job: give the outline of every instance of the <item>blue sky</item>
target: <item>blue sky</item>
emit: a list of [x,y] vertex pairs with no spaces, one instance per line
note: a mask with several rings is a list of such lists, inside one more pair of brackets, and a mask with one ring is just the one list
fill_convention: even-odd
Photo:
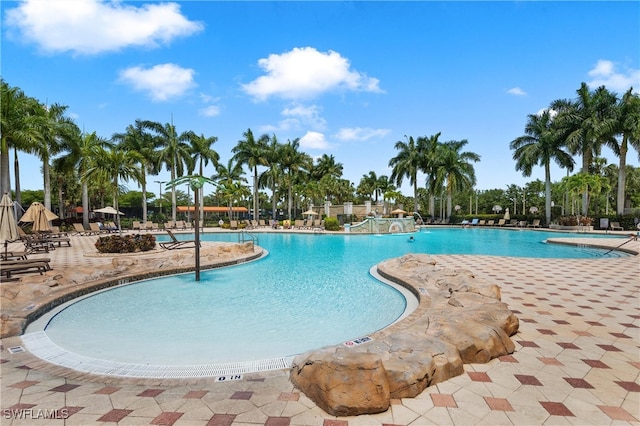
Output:
[[[482,156],[476,165],[477,189],[505,188],[509,184],[522,185],[537,178],[545,180],[541,166],[528,179],[515,170],[509,142],[522,135],[528,114],[535,114],[557,98],[573,98],[582,81],[594,88],[602,84],[616,92],[640,88],[640,2],[220,2],[216,1],[166,2],[107,2],[91,0],[30,0],[20,2],[2,1],[2,78],[43,102],[63,104],[81,128],[108,138],[139,118],[164,123],[173,120],[179,132],[190,130],[219,139],[214,147],[225,164],[244,131],[275,134],[281,142],[300,137],[302,150],[315,157],[328,154],[344,165],[344,177],[356,183],[370,171],[390,176],[389,161],[397,153],[393,144],[407,135],[416,137],[441,132],[440,141],[467,139],[466,149]],[[21,155],[21,188],[38,189],[43,187],[39,160]],[[638,153],[630,150],[628,163],[638,167]],[[559,181],[566,172],[554,168],[551,179]],[[617,163],[612,153],[605,149],[602,155]],[[149,180],[168,180],[167,172]],[[413,194],[405,179],[403,193]]]

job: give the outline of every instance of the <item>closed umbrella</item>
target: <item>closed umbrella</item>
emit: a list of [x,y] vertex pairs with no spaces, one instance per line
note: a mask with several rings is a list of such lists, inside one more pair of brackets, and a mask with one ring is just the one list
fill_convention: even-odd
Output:
[[49,210],[45,208],[45,206],[39,202],[33,202],[21,218],[20,222],[32,222],[32,229],[34,232],[51,231],[50,221],[58,218],[59,217]]
[[0,242],[3,242],[5,247],[5,258],[7,253],[7,246],[9,241],[17,240],[19,236],[18,234],[17,225],[14,214],[13,203],[8,193],[5,193],[0,201]]
[[509,208],[506,208],[504,216],[505,221],[506,220],[510,220],[510,217]]

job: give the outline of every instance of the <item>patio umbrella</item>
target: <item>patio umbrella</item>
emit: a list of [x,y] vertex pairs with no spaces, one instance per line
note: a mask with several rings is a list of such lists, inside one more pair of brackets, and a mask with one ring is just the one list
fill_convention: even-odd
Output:
[[311,210],[308,210],[302,213],[302,215],[317,215],[319,214],[314,211],[310,209]]
[[0,201],[0,242],[4,242],[5,250],[5,257],[7,253],[7,246],[9,241],[17,240],[19,236],[18,235],[17,224],[15,218],[13,207],[13,203],[8,193],[5,193]]
[[19,222],[32,222],[32,229],[34,232],[47,231],[51,231],[50,221],[58,218],[59,217],[49,210],[45,208],[45,206],[39,202],[33,202],[21,218]]
[[123,215],[124,215],[124,213],[116,210],[114,207],[110,206],[106,206],[106,207],[99,209],[94,210],[94,213],[100,213],[116,215],[116,214]]
[[510,220],[510,217],[509,208],[506,208],[505,210],[504,219],[506,220]]
[[392,211],[391,210],[390,214],[395,214],[399,216],[399,217],[403,217],[401,216],[407,213],[407,212],[401,209],[396,209]]

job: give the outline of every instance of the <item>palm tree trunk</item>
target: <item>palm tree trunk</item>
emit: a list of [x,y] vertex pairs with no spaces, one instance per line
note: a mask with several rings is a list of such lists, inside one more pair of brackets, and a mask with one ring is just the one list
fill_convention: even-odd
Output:
[[[172,185],[172,222],[175,223],[176,221],[176,206],[177,202],[176,195],[175,185]],[[172,166],[171,171],[171,181],[174,182],[175,178],[176,170],[175,172],[175,167]]]
[[545,218],[547,228],[550,224],[551,220],[551,182],[550,165],[548,161],[545,164]]
[[618,182],[616,205],[616,211],[618,215],[624,215],[625,199],[626,171],[626,156],[628,148],[627,135],[625,134],[622,141],[620,148]]
[[[10,162],[9,157],[9,151],[7,139],[6,137],[2,137],[0,144],[0,196],[5,193],[10,193],[11,189],[10,178],[10,171],[9,166]],[[18,195],[16,192],[16,198]]]
[[85,229],[89,229],[89,204],[88,189],[88,185],[86,182],[82,182],[82,197],[83,219],[83,225]]
[[44,188],[44,202],[45,208],[51,210],[51,194],[50,175],[50,171],[49,162],[47,158],[43,163]]
[[[19,167],[18,152],[17,148],[14,148],[14,166],[15,188],[15,201],[17,201],[21,206],[21,193],[20,182],[19,175],[20,177]],[[10,186],[6,187],[10,189]]]
[[[582,201],[582,207],[581,214],[586,216],[588,213],[588,209],[589,197],[588,190],[583,192]],[[587,151],[583,155],[583,161],[582,170],[584,174],[589,174],[589,166],[591,157]]]

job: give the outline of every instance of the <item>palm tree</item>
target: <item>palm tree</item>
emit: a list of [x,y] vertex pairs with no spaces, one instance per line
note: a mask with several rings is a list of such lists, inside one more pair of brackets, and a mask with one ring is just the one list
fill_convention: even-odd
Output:
[[[603,86],[599,87],[594,91],[590,91],[587,84],[583,82],[577,92],[577,97],[576,101],[566,100],[558,100],[551,103],[551,108],[558,112],[557,118],[558,128],[566,137],[565,141],[572,154],[582,154],[582,172],[588,174],[592,159],[600,153],[602,144],[612,139],[615,132],[616,124],[615,108],[616,102],[616,96],[610,92]],[[588,205],[588,196],[585,192],[582,199],[582,209],[585,213]]]
[[292,188],[295,181],[296,175],[303,172],[307,172],[311,169],[313,162],[312,158],[306,153],[299,151],[300,142],[298,137],[292,141],[289,140],[284,146],[282,150],[282,155],[280,164],[285,174],[285,180],[288,190],[288,219],[292,221]]
[[124,133],[117,133],[112,136],[112,140],[117,141],[122,148],[128,151],[140,154],[137,158],[140,162],[140,177],[139,181],[142,193],[142,218],[143,222],[147,222],[147,174],[157,174],[158,170],[157,166],[157,162],[154,158],[156,154],[155,149],[157,148],[153,137],[147,133],[142,120],[137,119],[134,124],[127,127]]
[[364,196],[368,196],[371,201],[373,201],[373,196],[375,192],[376,198],[376,203],[378,194],[376,190],[378,177],[374,171],[369,171],[369,175],[363,175],[358,186],[357,191],[360,194]]
[[[113,194],[113,202],[115,210],[119,210],[118,196],[120,189],[119,180],[132,180],[139,181],[142,176],[140,163],[142,162],[140,153],[126,150],[122,146],[110,145],[107,149],[99,148],[97,153],[98,155],[94,160],[93,164],[87,169],[84,175],[84,180],[89,179],[93,176],[100,175],[107,177],[111,182]],[[117,227],[121,231],[120,219],[120,215],[116,213]]]
[[452,195],[454,190],[458,191],[472,188],[475,184],[475,171],[473,166],[469,161],[476,162],[480,160],[480,156],[475,153],[466,151],[461,153],[461,149],[469,142],[466,139],[459,141],[451,141],[443,143],[442,161],[438,170],[440,177],[446,186],[447,196],[447,217],[451,217],[451,209]]
[[550,166],[552,160],[562,167],[572,170],[574,162],[570,154],[563,149],[564,145],[559,133],[553,127],[553,122],[549,110],[545,110],[541,115],[530,114],[525,129],[525,135],[514,139],[510,144],[510,149],[514,150],[513,157],[516,162],[516,170],[522,171],[525,177],[531,176],[533,166],[540,165],[545,168],[545,213],[546,225],[550,225],[551,217],[551,177]]
[[424,158],[423,171],[427,174],[426,187],[429,199],[429,215],[434,218],[435,214],[435,202],[436,194],[440,193],[443,183],[439,178],[438,170],[441,159],[439,158],[442,151],[442,144],[439,140],[441,132],[435,134],[430,136],[424,140],[422,149]]
[[310,172],[311,178],[317,180],[321,179],[324,176],[328,175],[332,176],[336,178],[340,178],[343,173],[343,164],[335,161],[335,157],[332,155],[323,154],[321,157],[316,160],[316,164],[312,168]]
[[390,178],[396,185],[400,186],[404,178],[408,178],[409,182],[413,187],[414,201],[414,211],[418,211],[418,199],[417,194],[418,190],[417,181],[417,175],[424,167],[425,161],[424,156],[425,138],[420,137],[417,142],[411,137],[404,136],[408,142],[400,141],[395,142],[395,149],[399,151],[398,154],[389,161],[389,167],[393,168]]
[[242,165],[246,164],[253,173],[253,218],[255,219],[259,213],[258,180],[258,166],[267,166],[267,160],[265,155],[269,138],[266,134],[261,136],[258,140],[255,139],[250,128],[243,135],[244,139],[240,140],[232,150],[234,154],[234,159]]
[[280,162],[284,145],[279,143],[275,134],[270,139],[270,143],[265,152],[266,165],[268,168],[260,177],[260,182],[265,186],[270,188],[272,192],[272,217],[276,219],[277,199],[277,193],[278,185],[282,182],[283,178]]
[[630,88],[619,101],[617,109],[617,121],[616,134],[621,136],[621,140],[614,139],[613,143],[609,144],[617,154],[619,158],[618,185],[616,203],[616,212],[620,215],[624,214],[625,201],[626,171],[626,158],[628,151],[628,146],[631,145],[638,153],[640,159],[640,95],[632,93],[634,89]]
[[[22,90],[17,87],[10,87],[5,81],[1,79],[0,121],[0,194],[9,193],[11,189],[9,162],[9,150],[14,147],[15,153],[15,164],[17,168],[17,151],[36,143],[40,135],[35,124],[35,119],[38,103],[35,99],[26,96]],[[15,172],[16,184],[15,199],[20,203],[19,169]]]
[[232,218],[232,208],[233,194],[237,192],[235,189],[242,182],[246,183],[247,181],[243,176],[244,173],[242,164],[236,161],[232,158],[228,160],[228,161],[226,166],[220,163],[216,164],[216,174],[212,175],[211,179],[218,184],[218,191],[228,203],[229,211],[229,217]]
[[[211,161],[214,167],[219,163],[219,154],[210,147],[219,139],[215,136],[209,137],[205,137],[203,133],[199,136],[192,132],[189,135],[188,139],[191,144],[192,161],[195,166],[197,162],[199,170],[199,176],[204,176],[204,168]],[[200,210],[199,213],[199,222],[204,225],[204,214],[203,203],[199,203]],[[203,188],[202,185],[199,189],[199,199],[203,201]]]
[[68,153],[59,158],[63,169],[75,168],[78,172],[82,186],[83,225],[87,230],[89,227],[89,206],[88,181],[86,177],[86,173],[89,168],[93,167],[93,160],[99,156],[102,149],[111,145],[106,139],[100,137],[94,132],[92,133],[78,134],[74,137],[66,141],[63,145],[62,150]]
[[56,103],[50,106],[39,105],[35,124],[39,134],[36,143],[29,145],[28,150],[40,158],[43,164],[44,194],[44,204],[47,209],[51,209],[50,161],[53,156],[61,152],[64,138],[69,140],[78,135],[80,131],[71,118],[65,116],[65,112],[68,107]]
[[[183,177],[186,164],[187,171],[192,169],[192,161],[190,148],[187,142],[189,138],[189,132],[184,132],[178,135],[174,123],[168,123],[164,125],[159,123],[150,121],[143,121],[141,126],[155,133],[156,142],[161,149],[157,153],[157,162],[158,170],[163,163],[170,173],[171,181],[175,181],[176,177]],[[172,203],[172,222],[176,222],[176,190],[174,185],[171,189]]]

